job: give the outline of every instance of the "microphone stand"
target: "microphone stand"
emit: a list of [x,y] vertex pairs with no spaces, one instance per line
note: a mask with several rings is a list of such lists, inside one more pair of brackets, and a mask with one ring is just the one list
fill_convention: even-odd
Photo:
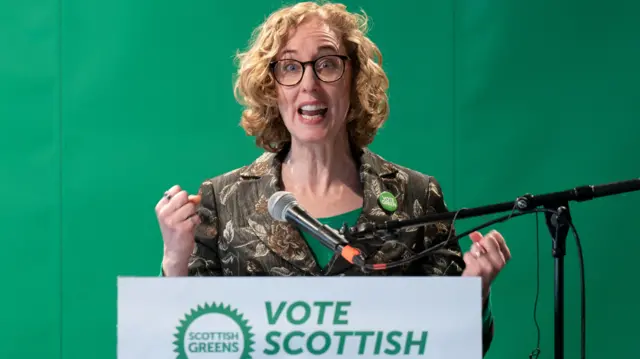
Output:
[[379,224],[367,224],[347,229],[349,238],[366,238],[376,234],[386,236],[399,230],[422,226],[432,223],[449,220],[475,217],[503,212],[528,212],[537,207],[542,207],[549,210],[545,212],[546,223],[552,237],[552,255],[554,259],[554,354],[554,359],[564,359],[564,291],[566,240],[571,222],[571,215],[569,209],[569,201],[575,201],[579,202],[640,190],[640,178],[605,184],[581,186],[568,190],[533,196],[529,194],[517,198],[515,202],[506,202],[456,211],[431,214],[411,219],[387,221]]

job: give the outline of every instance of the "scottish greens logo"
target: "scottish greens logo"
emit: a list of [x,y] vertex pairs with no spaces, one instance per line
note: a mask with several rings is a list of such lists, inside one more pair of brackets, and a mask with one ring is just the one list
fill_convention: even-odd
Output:
[[251,359],[252,347],[254,343],[251,328],[246,320],[237,310],[223,304],[208,303],[203,306],[199,306],[186,315],[177,328],[176,339],[173,343],[175,347],[174,351],[177,355],[176,359],[209,359],[213,358],[236,359]]

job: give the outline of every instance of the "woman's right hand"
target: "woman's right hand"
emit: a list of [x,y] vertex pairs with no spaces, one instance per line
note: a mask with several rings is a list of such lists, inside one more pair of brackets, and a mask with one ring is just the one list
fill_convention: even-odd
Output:
[[195,243],[194,234],[195,228],[200,222],[200,218],[196,212],[196,208],[200,201],[200,195],[189,195],[176,184],[168,190],[156,205],[155,210],[159,223],[164,244],[164,253],[162,266],[166,276],[182,276],[187,275],[188,265],[188,260],[194,249]]

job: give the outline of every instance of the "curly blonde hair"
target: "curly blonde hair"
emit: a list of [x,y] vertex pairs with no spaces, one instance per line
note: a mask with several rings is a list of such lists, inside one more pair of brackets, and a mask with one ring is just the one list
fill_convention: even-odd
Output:
[[368,29],[368,19],[365,13],[357,14],[348,12],[345,5],[328,3],[302,2],[279,10],[270,15],[253,33],[248,50],[237,54],[239,64],[234,87],[234,96],[244,107],[241,118],[241,125],[248,135],[255,136],[257,145],[271,152],[278,152],[291,139],[290,134],[286,128],[277,108],[275,81],[269,65],[286,41],[290,30],[312,16],[317,16],[330,26],[341,38],[347,50],[347,55],[352,59],[353,69],[353,82],[351,97],[351,106],[347,120],[347,125],[350,141],[359,148],[369,145],[388,116],[389,110],[387,91],[388,79],[382,68],[382,55],[377,46],[366,36]]

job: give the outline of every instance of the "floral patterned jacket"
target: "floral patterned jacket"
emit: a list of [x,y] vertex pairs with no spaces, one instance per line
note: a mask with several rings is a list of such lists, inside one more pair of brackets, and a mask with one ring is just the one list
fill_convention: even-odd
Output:
[[[313,276],[336,275],[369,275],[460,276],[465,266],[459,244],[454,240],[432,255],[404,266],[388,270],[365,273],[339,256],[335,256],[324,270],[318,266],[311,251],[299,231],[294,225],[272,219],[267,209],[268,200],[273,193],[282,189],[280,176],[283,156],[287,153],[283,151],[279,153],[266,152],[251,164],[205,181],[200,187],[201,201],[198,212],[203,222],[196,228],[196,246],[189,263],[189,276]],[[434,178],[389,162],[365,148],[357,151],[356,157],[359,161],[360,178],[364,191],[364,205],[357,224],[380,222],[411,218],[429,213],[448,211],[439,184]],[[392,240],[365,240],[352,242],[351,245],[364,253],[368,263],[385,263],[405,258],[446,240],[456,232],[449,223],[441,222],[407,232]],[[382,191],[391,192],[397,199],[397,210],[392,213],[385,212],[377,201]],[[493,339],[493,317],[484,326],[483,345],[485,353]]]

